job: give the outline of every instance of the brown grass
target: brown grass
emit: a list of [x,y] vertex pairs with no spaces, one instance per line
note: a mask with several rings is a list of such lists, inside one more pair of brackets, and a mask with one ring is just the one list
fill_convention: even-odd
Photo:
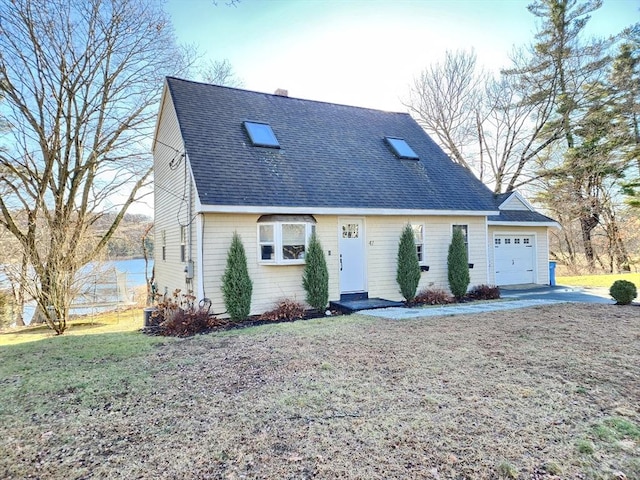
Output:
[[[182,339],[152,339],[155,343],[128,360],[90,359],[83,362],[84,369],[53,389],[28,392],[15,385],[26,381],[21,371],[0,379],[0,387],[12,390],[0,414],[0,477],[62,479],[76,478],[347,479],[484,479],[513,478],[577,479],[640,478],[640,308],[631,306],[565,304],[495,313],[397,321],[357,315],[273,325]],[[128,372],[119,383],[111,381],[116,372]]]

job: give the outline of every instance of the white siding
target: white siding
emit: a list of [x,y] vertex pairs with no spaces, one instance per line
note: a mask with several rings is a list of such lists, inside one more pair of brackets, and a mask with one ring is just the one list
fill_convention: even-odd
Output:
[[448,291],[447,266],[448,249],[452,236],[452,225],[457,224],[468,224],[469,242],[469,262],[475,265],[470,271],[471,280],[470,286],[487,283],[486,240],[486,225],[484,217],[396,217],[379,216],[366,218],[368,273],[367,271],[369,297],[380,297],[392,300],[402,300],[396,280],[397,254],[400,235],[406,223],[425,225],[425,259],[424,264],[429,266],[429,271],[423,272],[418,291],[425,288],[436,288]]
[[523,210],[530,211],[529,207],[524,203],[515,195],[510,196],[508,200],[501,206],[501,209],[506,210]]
[[[225,311],[221,290],[221,280],[226,264],[227,254],[234,230],[240,235],[247,255],[248,270],[253,283],[251,314],[259,314],[271,309],[278,300],[286,298],[305,303],[306,294],[302,286],[303,265],[266,265],[258,263],[258,245],[257,222],[259,215],[230,214],[207,214],[203,217],[205,246],[202,254],[203,260],[204,295],[212,300],[212,308],[215,313],[220,313]],[[330,216],[317,216],[316,232],[324,250],[329,272],[329,295],[331,300],[339,298],[337,273],[339,267],[337,249],[337,218]]]
[[[187,236],[195,240],[195,227],[189,216],[189,193],[194,194],[189,181],[184,181],[191,178],[184,154],[184,149],[174,108],[169,96],[166,96],[161,108],[154,147],[154,205],[155,209],[154,224],[154,258],[155,278],[159,293],[172,293],[176,288],[184,292],[191,290],[196,291],[196,285],[188,285],[185,279],[185,264],[180,259],[181,233],[181,225],[188,225]],[[166,232],[166,260],[162,259],[162,231]],[[187,258],[189,255],[189,245],[187,244]]]
[[[473,217],[402,217],[377,216],[364,218],[367,277],[367,290],[370,297],[380,297],[393,300],[402,300],[396,280],[396,263],[399,239],[402,229],[407,222],[425,224],[425,259],[430,268],[428,272],[423,272],[419,288],[439,288],[448,290],[447,271],[447,257],[453,224],[468,224],[469,230],[470,262],[475,264],[471,272],[471,286],[487,283],[486,240],[485,218]],[[258,263],[258,245],[257,222],[259,215],[249,214],[206,214],[201,217],[205,245],[202,252],[204,287],[201,295],[211,299],[213,312],[220,314],[225,311],[221,290],[221,280],[226,264],[227,253],[234,230],[240,235],[247,255],[248,270],[253,283],[251,314],[259,314],[272,308],[279,299],[288,298],[304,303],[306,294],[302,286],[303,265],[266,265]],[[329,299],[336,300],[340,299],[339,272],[339,234],[338,217],[316,215],[316,230],[324,251],[329,271]]]
[[533,235],[535,239],[535,262],[534,283],[544,285],[549,283],[549,266],[548,262],[549,258],[548,227],[519,227],[497,226],[490,226],[488,230],[489,232],[489,275],[490,283],[495,284],[494,252],[493,243],[496,234],[517,235]]

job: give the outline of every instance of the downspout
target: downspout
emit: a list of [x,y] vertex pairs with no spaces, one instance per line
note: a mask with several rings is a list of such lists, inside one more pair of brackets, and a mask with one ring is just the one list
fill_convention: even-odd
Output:
[[[193,254],[194,244],[193,238],[194,234],[193,229],[193,215],[194,205],[197,201],[193,194],[194,186],[193,172],[189,167],[189,187],[188,216],[189,220],[188,239],[188,261],[191,266],[192,275],[197,275],[197,285],[194,294],[198,300],[206,298],[204,286],[204,270],[203,266],[204,258],[204,216],[201,212],[201,208],[198,207],[198,213],[195,217],[196,257],[196,261],[194,262]],[[186,163],[189,162],[188,155],[185,151]],[[192,277],[192,286],[195,279]]]
[[[188,196],[189,198],[187,210],[187,222],[189,226],[187,236],[188,234],[188,250],[187,259],[190,264],[193,264],[192,247],[193,242],[192,229],[192,207],[194,199],[193,198],[193,178],[190,167],[188,169],[189,175],[189,179]],[[186,158],[185,168],[189,162],[188,157],[185,153]]]
[[490,281],[491,277],[491,271],[493,260],[494,260],[491,254],[494,253],[492,250],[495,246],[489,244],[488,221],[488,216],[485,217],[485,235],[486,257],[487,261],[486,262],[486,283],[491,284],[495,283],[495,278],[493,283]]
[[186,223],[187,227],[187,245],[185,273],[185,282],[189,291],[193,292],[194,270],[193,255],[192,257],[193,249],[192,217],[193,187],[193,179],[189,163],[189,159],[186,150],[184,156],[185,172],[184,181],[188,183],[187,192],[188,199],[187,202],[187,219]]
[[203,213],[198,213],[196,220],[197,245],[201,246],[197,250],[197,273],[198,277],[197,294],[197,299],[202,299],[206,298],[206,295],[204,287],[204,270],[203,266],[204,246],[204,238],[205,218]]

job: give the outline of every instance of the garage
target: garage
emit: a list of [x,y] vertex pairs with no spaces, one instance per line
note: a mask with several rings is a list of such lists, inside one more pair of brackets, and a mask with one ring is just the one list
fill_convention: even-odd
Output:
[[500,234],[494,235],[494,251],[495,279],[497,286],[535,283],[535,239],[534,235]]

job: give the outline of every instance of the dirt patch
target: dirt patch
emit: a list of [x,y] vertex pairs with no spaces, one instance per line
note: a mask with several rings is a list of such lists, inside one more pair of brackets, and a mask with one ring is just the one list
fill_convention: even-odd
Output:
[[221,478],[422,479],[545,478],[640,478],[640,308],[589,304],[564,304],[483,314],[403,320],[380,319],[355,315],[274,325],[168,341],[152,350],[131,373],[143,378],[144,389],[126,384],[113,388],[108,397],[86,400],[81,391],[93,385],[64,389],[53,395],[14,399],[17,405],[3,410],[0,443],[0,478]]

